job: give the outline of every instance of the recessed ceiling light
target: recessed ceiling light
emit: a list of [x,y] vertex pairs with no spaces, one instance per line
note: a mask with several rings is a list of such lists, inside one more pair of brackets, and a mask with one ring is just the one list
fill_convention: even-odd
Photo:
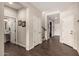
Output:
[[13,4],[13,2],[8,2],[9,4]]

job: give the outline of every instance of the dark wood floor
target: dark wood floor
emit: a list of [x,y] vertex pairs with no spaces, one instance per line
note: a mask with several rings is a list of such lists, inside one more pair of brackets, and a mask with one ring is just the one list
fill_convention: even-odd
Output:
[[25,48],[22,47],[11,43],[6,43],[5,46],[5,56],[78,56],[78,55],[77,51],[70,47],[59,42],[58,37],[53,37],[55,38],[52,38],[48,40],[37,46],[31,50],[30,51],[26,51]]

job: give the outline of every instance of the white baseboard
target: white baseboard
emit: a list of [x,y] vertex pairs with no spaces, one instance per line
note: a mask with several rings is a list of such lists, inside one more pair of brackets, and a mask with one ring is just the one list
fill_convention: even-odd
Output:
[[[28,51],[34,48],[35,46],[31,46],[31,47],[29,47],[29,49],[26,48],[26,50],[28,50]],[[40,44],[42,44],[42,41],[40,41],[38,45]],[[37,45],[36,45],[37,46]]]
[[79,49],[77,49],[78,55],[79,53]]
[[36,46],[31,46],[33,47],[30,47],[28,51],[34,48]]
[[[76,50],[78,53],[79,54],[79,49],[76,48],[76,47],[73,47],[69,45],[71,47]],[[64,43],[64,42],[60,41],[60,43],[64,43],[65,45],[66,43]],[[68,44],[67,44],[68,45]]]
[[17,44],[25,48],[26,48],[26,46],[22,44],[17,42],[16,44]]
[[79,55],[79,49],[78,49],[75,47],[72,48],[75,49],[78,53]]

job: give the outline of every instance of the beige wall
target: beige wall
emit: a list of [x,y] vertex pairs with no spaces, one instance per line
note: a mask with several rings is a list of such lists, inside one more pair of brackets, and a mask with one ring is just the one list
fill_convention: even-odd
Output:
[[3,18],[4,14],[3,16],[4,11],[3,8],[3,3],[0,2],[0,55],[4,55],[4,25]]

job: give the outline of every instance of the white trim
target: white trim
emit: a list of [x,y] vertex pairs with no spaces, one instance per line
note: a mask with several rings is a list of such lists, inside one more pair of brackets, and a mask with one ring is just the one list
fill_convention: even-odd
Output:
[[16,17],[8,16],[4,16],[4,20],[6,18],[12,18],[16,19]]
[[26,50],[30,50],[29,47],[29,39],[30,41],[29,34],[29,10],[30,12],[29,8],[26,8],[26,17],[27,15],[26,20],[26,26],[27,24],[26,29]]
[[25,48],[26,48],[26,46],[18,42],[17,41],[17,45],[19,45]]
[[28,49],[25,49],[29,51],[30,50],[34,48],[36,48],[34,47],[38,45],[43,43],[41,42],[43,41],[39,42],[39,44],[35,45],[34,45]]
[[33,46],[29,48],[28,51],[34,48],[36,46]]
[[77,49],[78,54],[79,54],[79,50]]
[[[47,37],[46,41],[47,40],[49,39],[49,35],[48,37],[49,33],[48,29],[49,30],[48,28],[49,24],[48,25],[49,21],[47,17],[47,16],[57,14],[60,14],[60,11],[55,11],[53,12],[46,13],[45,17],[45,21],[48,21],[46,23],[47,27],[46,25],[47,28],[45,29],[47,29],[45,37],[46,35]],[[61,28],[61,24],[60,22],[60,26]],[[59,20],[61,21],[60,18]],[[59,15],[59,16],[60,16],[61,15]]]
[[4,20],[6,18],[11,18],[15,19],[16,23],[15,26],[16,26],[15,30],[16,30],[15,34],[16,36],[15,35],[16,41],[16,42],[11,42],[17,44],[17,19],[16,17],[6,16],[4,16]]
[[17,44],[17,33],[18,23],[18,19],[16,17],[16,40],[15,44]]
[[56,10],[58,11],[54,11],[52,12],[46,13],[47,17],[49,15],[60,13],[60,11]]
[[63,43],[71,47],[77,51],[79,55],[79,50],[75,47],[69,45],[60,40],[60,43]]

